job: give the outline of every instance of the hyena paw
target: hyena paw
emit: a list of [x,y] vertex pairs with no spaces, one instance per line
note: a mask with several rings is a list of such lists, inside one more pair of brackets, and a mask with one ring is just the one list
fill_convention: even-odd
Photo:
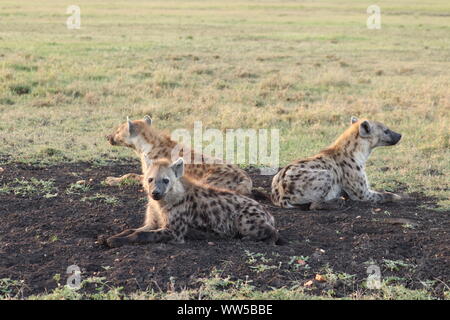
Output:
[[116,185],[120,184],[121,180],[120,178],[112,177],[107,177],[104,181],[105,184],[109,186],[118,186]]
[[107,239],[105,245],[106,245],[111,248],[114,248],[122,246],[127,242],[124,238],[112,237],[111,237]]
[[389,192],[385,192],[384,194],[385,198],[385,202],[392,202],[399,201],[403,198],[401,196],[394,193]]

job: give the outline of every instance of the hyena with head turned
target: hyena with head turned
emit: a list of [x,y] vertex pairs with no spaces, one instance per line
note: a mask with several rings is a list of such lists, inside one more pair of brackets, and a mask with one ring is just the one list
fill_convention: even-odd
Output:
[[350,199],[359,201],[386,202],[399,200],[401,196],[388,192],[377,192],[370,189],[365,170],[365,164],[373,149],[380,146],[391,146],[397,144],[401,138],[401,134],[394,132],[381,123],[365,119],[360,120],[352,116],[350,127],[329,147],[310,158],[295,161],[282,169],[275,175],[272,181],[271,197],[274,204],[283,207],[293,207],[306,204],[311,209],[332,209],[341,207],[343,203],[342,194],[347,194]]
[[108,246],[113,247],[134,243],[151,243],[166,242],[183,243],[189,229],[201,230],[212,233],[222,238],[242,238],[257,241],[263,241],[274,244],[279,239],[273,216],[260,204],[256,201],[243,195],[227,190],[220,189],[202,184],[184,175],[185,164],[182,158],[172,163],[165,159],[149,161],[149,167],[144,176],[144,187],[151,205],[150,216],[154,216],[155,211],[164,223],[163,227],[155,230],[151,227],[125,231],[118,235],[108,238],[106,242]]
[[[188,149],[182,146],[167,136],[162,134],[153,128],[152,124],[152,120],[149,116],[145,116],[143,120],[127,121],[119,126],[117,130],[112,134],[106,137],[112,146],[123,146],[131,148],[137,153],[141,160],[142,172],[145,173],[147,169],[145,157],[154,160],[163,158],[172,159],[173,150],[181,150],[176,156],[178,156],[188,159],[185,170],[187,175],[199,180],[203,183],[220,188],[232,190],[245,195],[250,195],[252,191],[252,181],[247,173],[235,165],[225,163],[221,160],[204,155]],[[111,177],[107,178],[106,183],[110,185],[117,184],[126,179],[142,180],[142,175],[132,174],[128,174],[119,178]]]

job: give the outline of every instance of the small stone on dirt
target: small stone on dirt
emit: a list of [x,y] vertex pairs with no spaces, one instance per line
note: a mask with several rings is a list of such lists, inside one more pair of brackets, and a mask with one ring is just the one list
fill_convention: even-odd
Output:
[[316,274],[315,279],[316,281],[321,282],[325,282],[326,280],[327,279],[323,276],[319,274]]
[[304,283],[304,287],[311,287],[313,284],[313,280],[310,280]]
[[381,208],[372,208],[372,214],[376,214],[380,212],[381,210]]

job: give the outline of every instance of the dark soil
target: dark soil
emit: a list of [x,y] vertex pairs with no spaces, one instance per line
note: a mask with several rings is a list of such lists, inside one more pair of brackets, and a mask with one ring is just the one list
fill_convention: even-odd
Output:
[[[311,293],[319,294],[332,289],[335,296],[347,295],[361,287],[367,278],[367,267],[372,261],[381,268],[382,279],[398,277],[396,281],[412,289],[425,288],[421,281],[431,280],[429,289],[436,297],[441,297],[450,279],[449,234],[450,229],[448,212],[424,209],[435,206],[434,200],[420,194],[410,194],[409,198],[398,203],[379,205],[349,202],[344,210],[329,212],[318,212],[275,208],[268,200],[263,201],[274,215],[281,234],[289,243],[281,246],[271,246],[263,243],[245,242],[239,240],[189,241],[182,245],[162,244],[126,246],[113,249],[104,248],[95,241],[100,234],[113,235],[123,230],[140,226],[145,210],[145,195],[140,186],[107,187],[100,183],[108,176],[117,176],[138,170],[139,165],[133,161],[132,165],[113,164],[100,167],[87,163],[81,163],[43,167],[20,164],[5,165],[0,176],[0,185],[15,185],[15,178],[54,180],[57,196],[45,198],[42,190],[16,196],[12,191],[0,191],[0,277],[25,281],[24,295],[48,292],[57,286],[54,274],[61,274],[61,282],[65,282],[67,267],[75,264],[81,268],[83,278],[94,276],[105,277],[109,285],[123,287],[126,293],[149,288],[165,291],[174,284],[175,289],[199,287],[197,279],[208,277],[213,270],[222,270],[222,274],[237,279],[251,279],[253,285],[262,290],[283,287],[291,287],[297,281],[302,285],[324,271],[326,265],[336,273],[354,275],[352,282],[340,281],[332,285],[327,282],[313,282]],[[92,187],[87,193],[65,194],[69,185],[83,179]],[[252,175],[256,186],[269,190],[271,176]],[[250,263],[247,251],[251,253],[262,253],[272,261]],[[118,203],[108,203],[101,199],[83,199],[98,194],[113,196],[118,199]],[[276,268],[258,272],[257,264],[265,264]],[[402,266],[390,268],[385,259],[401,262]],[[305,265],[297,264],[298,256],[307,257]]]

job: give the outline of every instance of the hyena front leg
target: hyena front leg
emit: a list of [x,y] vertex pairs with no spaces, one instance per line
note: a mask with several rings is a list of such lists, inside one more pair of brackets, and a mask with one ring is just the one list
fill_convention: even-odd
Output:
[[122,183],[123,181],[128,180],[135,181],[138,183],[142,183],[143,176],[138,174],[133,173],[129,173],[120,177],[107,177],[104,182],[109,186],[116,186]]
[[140,231],[136,231],[126,236],[120,237],[114,236],[107,239],[106,242],[107,245],[112,248],[121,246],[129,244],[133,244],[137,243],[140,244],[151,243],[168,242],[176,238],[172,230],[166,229],[158,229],[160,230]]
[[401,200],[401,196],[398,195],[390,192],[379,192],[371,190],[368,190],[368,193],[365,198],[369,201],[373,202],[380,203],[392,202]]
[[120,233],[115,235],[108,238],[106,236],[102,235],[98,237],[98,239],[99,243],[108,245],[110,247],[117,247],[125,244],[134,243],[133,238],[128,238],[129,235],[147,232],[157,229],[157,228],[152,225],[149,226],[145,225],[141,227],[136,229],[129,229],[125,230]]
[[401,200],[401,198],[399,195],[389,192],[378,192],[370,189],[365,175],[361,175],[351,183],[346,183],[344,186],[344,190],[348,195],[351,200],[362,201],[368,201],[372,202],[379,203],[391,202]]
[[106,240],[107,245],[110,247],[116,247],[121,246],[127,244],[140,243],[138,244],[155,243],[165,242],[180,243],[184,243],[184,238],[187,232],[188,228],[186,223],[181,219],[169,224],[167,228],[162,228],[155,230],[149,230],[145,226],[126,236],[122,237],[112,237]]
[[108,245],[108,240],[112,241],[113,242],[115,240],[109,240],[114,238],[117,239],[125,237],[135,232],[137,230],[135,229],[128,229],[126,230],[125,230],[120,233],[108,238],[106,235],[99,235],[97,240],[99,244],[104,244]]
[[[144,225],[135,231],[149,231],[164,228],[167,223],[163,216],[155,209],[150,207],[150,202],[149,204]],[[193,228],[188,228],[186,235],[186,239],[193,240],[198,240],[213,239],[217,238],[213,233]]]
[[138,229],[127,229],[118,234],[113,236],[114,237],[124,237],[129,235],[135,232]]

